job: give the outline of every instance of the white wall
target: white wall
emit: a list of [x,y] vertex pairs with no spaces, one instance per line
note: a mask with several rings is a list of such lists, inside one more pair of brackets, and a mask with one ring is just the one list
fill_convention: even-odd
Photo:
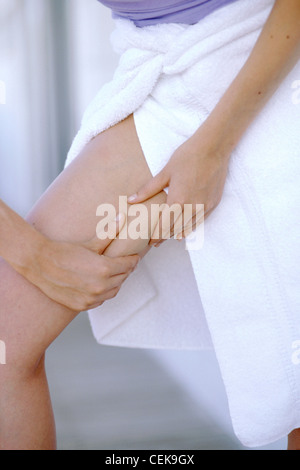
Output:
[[55,135],[51,135],[53,115],[51,89],[51,72],[52,66],[49,51],[49,1],[29,0],[1,0],[0,17],[0,80],[4,80],[6,87],[6,103],[0,106],[0,196],[14,208],[23,214],[36,199],[45,187],[56,151],[55,146],[56,142]]
[[0,104],[0,197],[21,214],[25,214],[62,169],[65,157],[74,135],[78,128],[82,114],[87,104],[102,84],[110,78],[117,61],[109,46],[109,33],[112,27],[110,11],[102,6],[95,0],[0,0],[0,82],[5,83],[6,93],[6,104]]
[[69,33],[70,57],[71,62],[72,112],[75,127],[78,127],[83,113],[87,105],[103,84],[111,79],[119,58],[113,53],[110,43],[110,34],[113,28],[113,24],[110,11],[95,0],[68,0]]

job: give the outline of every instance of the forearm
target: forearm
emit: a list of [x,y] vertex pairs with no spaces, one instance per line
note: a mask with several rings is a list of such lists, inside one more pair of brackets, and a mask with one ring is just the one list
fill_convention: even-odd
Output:
[[211,150],[218,152],[221,148],[221,153],[229,156],[251,123],[272,96],[287,75],[292,69],[300,58],[300,0],[277,0],[267,21],[247,61],[206,121],[196,133],[195,137],[200,143],[204,135],[207,142],[211,141],[213,146]]
[[34,259],[35,253],[41,245],[44,237],[4,203],[1,199],[0,201],[0,256],[13,266],[17,271],[22,272],[30,262]]

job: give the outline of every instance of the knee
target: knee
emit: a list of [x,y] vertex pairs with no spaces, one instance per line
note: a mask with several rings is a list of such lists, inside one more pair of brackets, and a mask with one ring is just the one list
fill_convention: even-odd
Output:
[[36,378],[42,373],[44,373],[45,361],[45,351],[43,352],[33,344],[29,346],[27,339],[24,340],[18,336],[11,335],[10,337],[5,338],[2,342],[4,345],[4,352],[3,356],[4,360],[0,364],[0,389],[4,382],[20,382]]
[[17,354],[16,357],[8,355],[7,360],[5,365],[0,365],[0,390],[6,390],[11,388],[14,388],[23,383],[27,383],[45,376],[45,354],[35,360],[29,360],[27,358],[20,360],[19,354]]
[[4,381],[11,377],[18,377],[23,378],[40,373],[44,363],[44,351],[39,343],[38,337],[31,345],[29,334],[27,330],[27,322],[24,313],[23,306],[28,304],[33,308],[32,303],[27,302],[28,289],[34,289],[34,286],[27,286],[27,282],[4,261],[0,258],[0,296],[1,300],[0,309],[0,378],[1,386]]

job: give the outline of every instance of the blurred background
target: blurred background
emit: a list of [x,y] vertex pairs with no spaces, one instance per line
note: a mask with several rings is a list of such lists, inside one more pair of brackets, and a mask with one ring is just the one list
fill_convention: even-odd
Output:
[[[67,450],[130,449],[167,449],[240,450],[244,449],[235,437],[231,425],[226,397],[214,352],[132,350],[99,346],[92,336],[87,315],[83,312],[48,349],[47,369],[57,426],[58,448]],[[0,0],[0,197],[23,217],[43,192],[63,168],[65,158],[78,127],[85,108],[101,86],[111,78],[118,60],[110,46],[109,37],[113,27],[110,12],[95,0]],[[286,449],[286,443],[284,439],[259,450]]]

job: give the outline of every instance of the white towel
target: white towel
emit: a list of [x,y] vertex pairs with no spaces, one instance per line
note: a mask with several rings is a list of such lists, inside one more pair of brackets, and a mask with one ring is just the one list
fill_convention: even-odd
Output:
[[[186,250],[176,241],[167,241],[157,250],[153,249],[142,262],[136,272],[125,283],[117,297],[89,314],[95,338],[104,344],[134,347],[192,349],[214,346],[227,393],[234,431],[243,444],[250,447],[264,445],[286,436],[291,430],[300,426],[300,311],[299,266],[300,136],[299,128],[300,106],[293,97],[300,75],[300,64],[298,64],[251,126],[233,153],[222,201],[205,223],[203,248]],[[275,0],[240,0],[213,13],[196,25],[162,24],[139,29],[127,20],[117,20],[112,39],[115,50],[121,54],[120,64],[112,81],[103,87],[88,108],[68,156],[66,165],[75,158],[87,142],[99,133],[133,113],[137,131],[146,159],[154,176],[162,169],[176,148],[188,138],[204,121],[247,59]]]

